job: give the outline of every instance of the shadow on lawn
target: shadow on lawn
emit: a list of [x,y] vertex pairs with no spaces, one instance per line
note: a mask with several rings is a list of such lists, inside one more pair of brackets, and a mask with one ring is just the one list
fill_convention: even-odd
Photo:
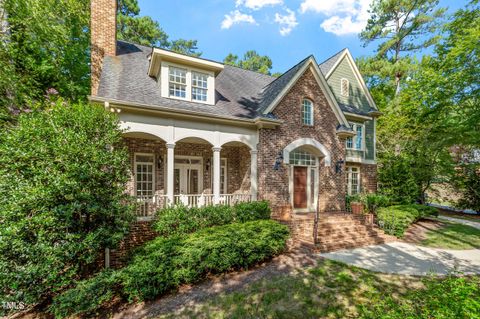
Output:
[[228,274],[212,278],[192,287],[184,287],[177,293],[167,295],[155,301],[131,306],[119,312],[118,308],[113,308],[113,318],[138,318],[162,316],[169,318],[213,317],[246,318],[272,317],[277,318],[298,318],[328,316],[342,317],[349,313],[357,313],[359,304],[367,304],[386,294],[399,294],[412,284],[412,277],[380,275],[332,261],[328,261],[306,251],[296,250],[285,255],[279,256],[270,262],[248,271]]

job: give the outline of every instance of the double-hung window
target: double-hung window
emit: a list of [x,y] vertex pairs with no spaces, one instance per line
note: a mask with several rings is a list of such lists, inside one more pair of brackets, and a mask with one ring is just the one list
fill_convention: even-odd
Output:
[[346,148],[349,149],[359,150],[363,150],[364,140],[364,128],[363,124],[351,123],[352,129],[356,132],[356,136],[347,138],[346,141]]
[[351,167],[351,166],[346,168],[346,176],[347,194],[350,195],[354,195],[360,193],[360,172],[358,167]]
[[209,75],[205,74],[196,72],[192,72],[192,100],[199,101],[203,101],[203,102],[207,101],[207,96],[208,84],[207,80]]
[[302,103],[302,123],[305,125],[313,126],[313,105],[311,101],[307,99],[304,99]]
[[186,79],[187,71],[186,69],[179,68],[170,66],[169,69],[169,94],[171,97],[186,98],[186,93],[187,83]]

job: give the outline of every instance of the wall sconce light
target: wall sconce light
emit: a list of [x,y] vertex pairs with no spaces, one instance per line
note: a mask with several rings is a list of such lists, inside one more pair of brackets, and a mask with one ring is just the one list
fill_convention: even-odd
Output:
[[206,172],[207,171],[209,171],[210,165],[211,163],[209,158],[208,158],[205,163]]
[[283,156],[283,152],[281,151],[280,151],[277,156],[275,160],[275,162],[273,168],[275,170],[279,170],[284,158]]
[[336,173],[341,173],[342,171],[342,165],[346,162],[342,159],[341,159],[337,161],[335,167]]
[[159,155],[158,157],[157,164],[157,168],[160,169],[162,168],[163,163],[163,159],[162,155]]

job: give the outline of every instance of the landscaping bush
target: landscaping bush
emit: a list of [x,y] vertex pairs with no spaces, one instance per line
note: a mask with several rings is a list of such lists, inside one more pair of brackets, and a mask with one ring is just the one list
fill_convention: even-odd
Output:
[[157,220],[153,227],[160,235],[166,237],[174,235],[188,234],[204,228],[219,225],[223,225],[238,222],[244,222],[263,219],[269,219],[271,211],[267,201],[250,202],[240,203],[233,206],[221,205],[206,206],[198,208],[196,207],[188,208],[184,206],[176,206],[163,209],[157,212]]
[[377,210],[377,216],[379,225],[387,234],[394,235],[398,237],[403,237],[405,231],[411,224],[420,219],[425,217],[438,215],[438,210],[433,207],[414,204],[409,205],[398,205],[381,208]]
[[0,132],[0,298],[1,302],[15,302],[30,305],[35,304],[55,294],[89,273],[103,247],[112,247],[121,239],[127,230],[132,216],[130,208],[126,206],[125,185],[128,179],[129,160],[125,149],[117,146],[123,140],[116,118],[102,107],[90,105],[68,105],[60,103],[49,110],[20,115],[16,126],[7,131]]
[[353,202],[361,202],[364,206],[365,213],[375,213],[378,208],[385,207],[392,205],[392,201],[390,197],[384,195],[372,193],[364,193],[366,194],[346,195],[346,204],[347,210],[351,211],[351,206],[349,205]]
[[[242,223],[237,223],[203,229],[195,233],[181,236],[159,237],[148,243],[138,251],[128,266],[122,269],[95,277],[79,283],[76,287],[56,297],[50,311],[60,317],[82,313],[93,313],[100,307],[101,303],[106,301],[114,295],[118,295],[129,301],[152,299],[182,284],[193,283],[205,278],[209,274],[220,273],[236,269],[245,269],[282,252],[285,248],[289,233],[287,227],[271,220],[259,220]],[[97,291],[90,293],[96,287]],[[103,293],[108,297],[103,297]]]

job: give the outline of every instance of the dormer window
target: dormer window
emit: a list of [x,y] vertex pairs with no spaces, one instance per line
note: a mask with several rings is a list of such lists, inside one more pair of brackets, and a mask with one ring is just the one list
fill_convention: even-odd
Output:
[[208,80],[208,75],[206,74],[196,72],[192,72],[192,100],[207,102],[208,83],[207,78]]
[[341,80],[341,95],[345,97],[348,97],[349,95],[349,81],[347,79],[343,78]]
[[177,99],[191,102],[215,105],[215,78],[224,68],[223,64],[162,49],[154,48],[150,60],[150,64],[148,72],[149,76],[157,79],[159,89],[163,98]]
[[186,98],[186,87],[187,89],[186,80],[187,71],[188,70],[170,66],[169,69],[169,95],[172,97]]

